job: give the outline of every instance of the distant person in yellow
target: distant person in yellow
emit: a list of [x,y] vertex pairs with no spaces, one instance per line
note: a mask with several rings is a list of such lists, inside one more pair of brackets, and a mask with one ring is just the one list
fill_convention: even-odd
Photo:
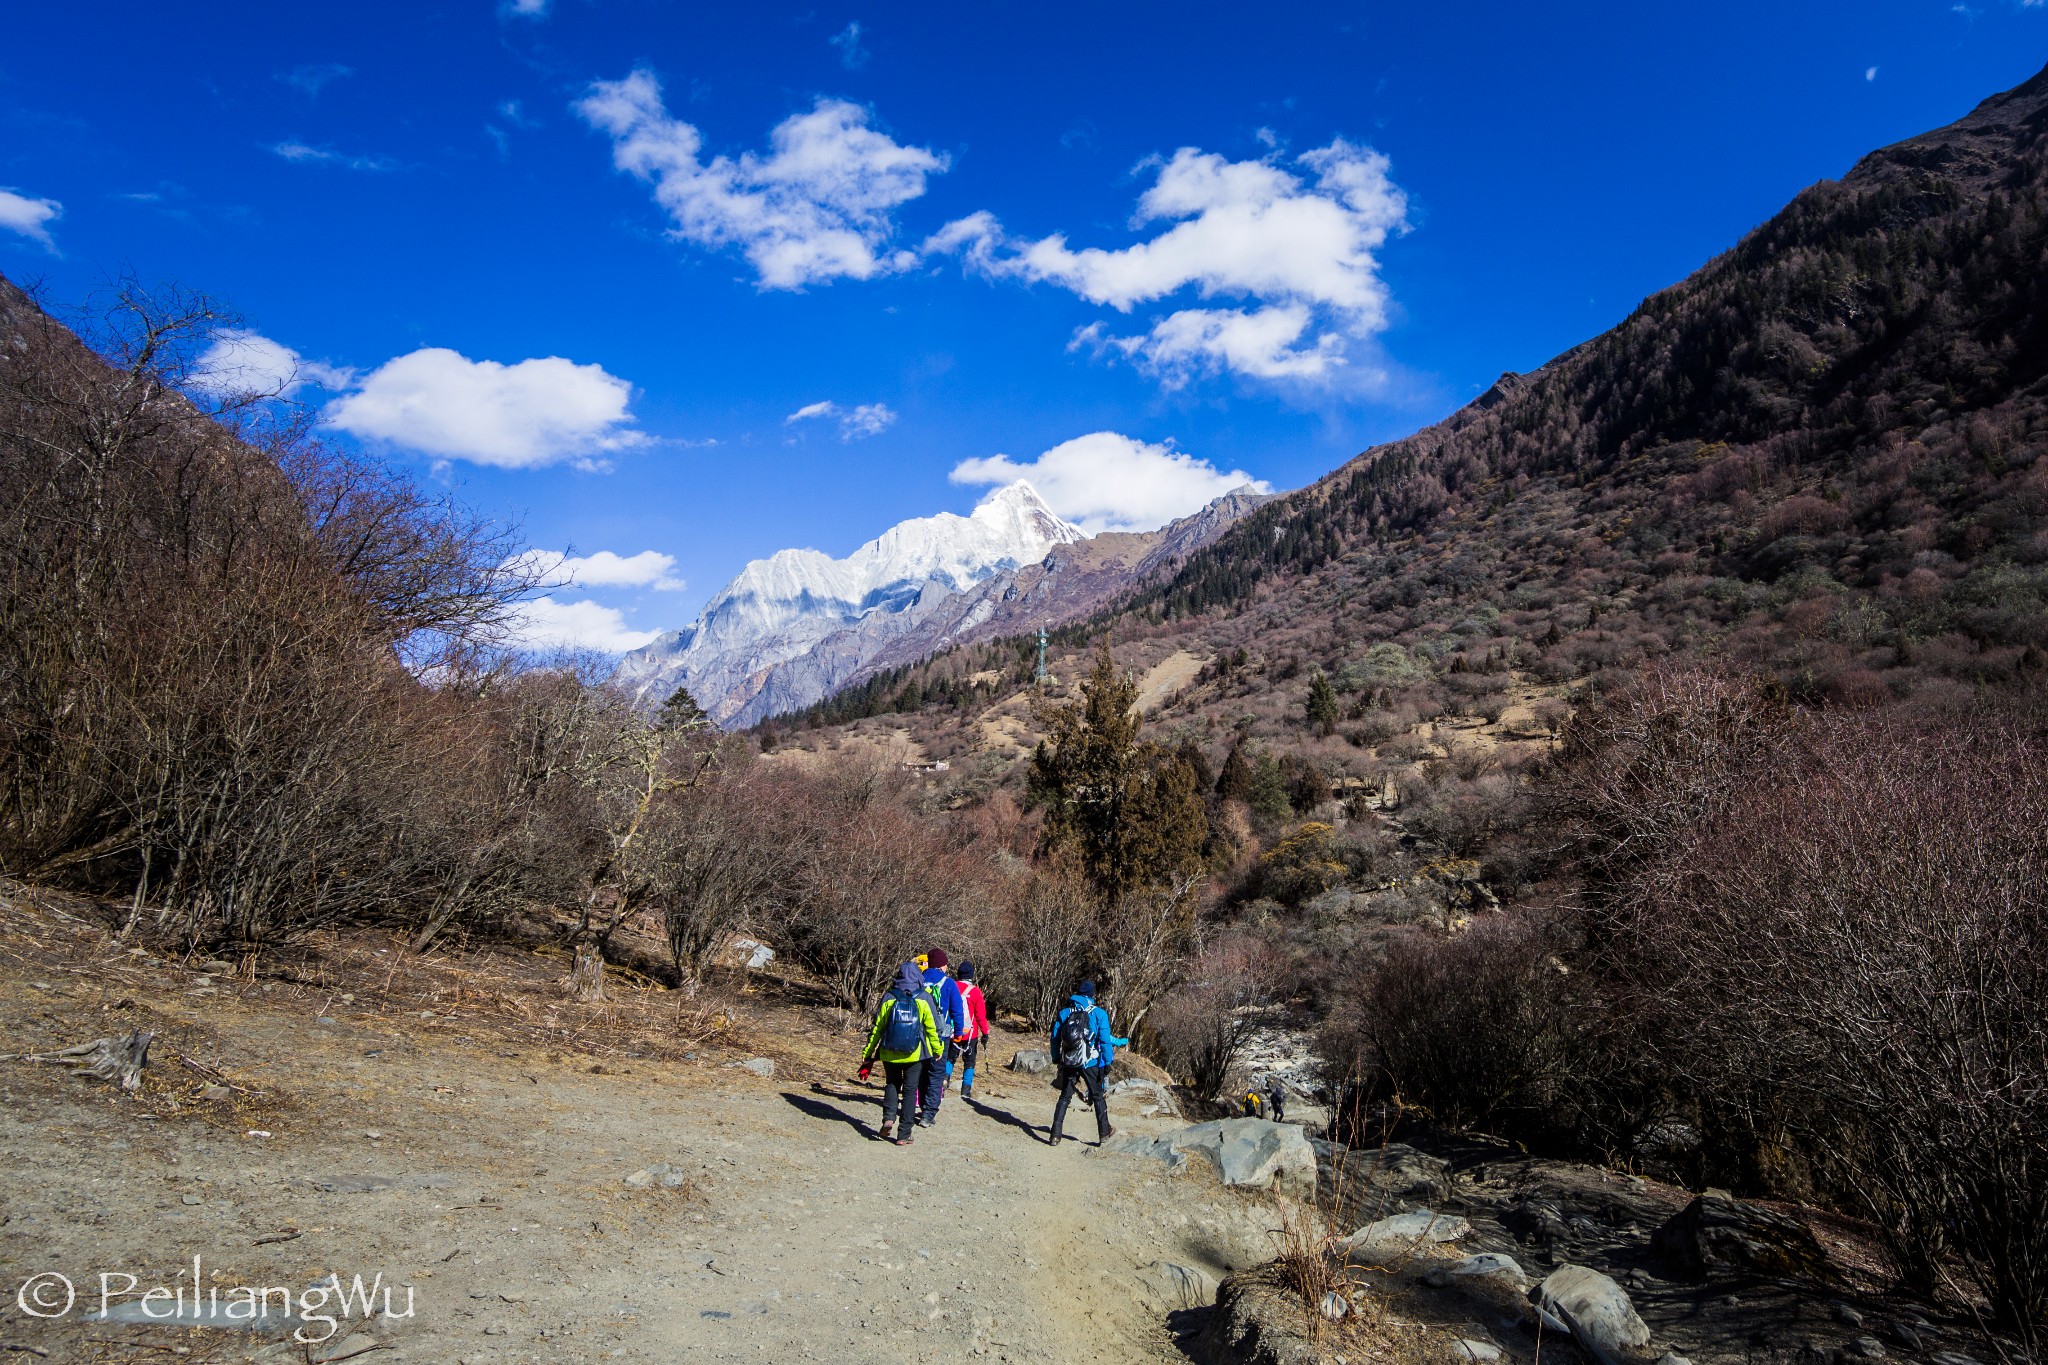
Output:
[[[912,1144],[921,1083],[927,1066],[936,1066],[945,1051],[934,1010],[916,962],[905,962],[900,969],[898,979],[882,1003],[867,1040],[858,1077],[866,1082],[877,1059],[883,1064],[885,1077],[879,1139],[899,1145]],[[895,1129],[900,1107],[900,1137]]]

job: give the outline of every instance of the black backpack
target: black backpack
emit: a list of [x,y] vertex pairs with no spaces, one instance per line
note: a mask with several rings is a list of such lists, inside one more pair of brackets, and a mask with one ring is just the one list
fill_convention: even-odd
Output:
[[1059,1066],[1085,1070],[1093,1067],[1099,1062],[1100,1052],[1093,1035],[1090,1018],[1091,1012],[1076,1007],[1069,1009],[1059,1022],[1054,1034],[1055,1060]]

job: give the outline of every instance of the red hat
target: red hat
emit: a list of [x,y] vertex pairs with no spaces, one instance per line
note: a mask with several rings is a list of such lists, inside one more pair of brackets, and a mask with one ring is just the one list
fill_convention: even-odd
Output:
[[949,958],[943,949],[933,948],[928,954],[928,966],[935,968],[946,968],[949,964]]

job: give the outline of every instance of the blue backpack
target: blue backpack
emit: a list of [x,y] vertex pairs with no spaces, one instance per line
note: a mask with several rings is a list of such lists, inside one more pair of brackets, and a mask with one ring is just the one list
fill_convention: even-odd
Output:
[[913,1053],[921,1050],[924,1042],[925,1030],[915,998],[898,991],[892,991],[887,1001],[887,1014],[882,1028],[881,1049],[893,1054]]

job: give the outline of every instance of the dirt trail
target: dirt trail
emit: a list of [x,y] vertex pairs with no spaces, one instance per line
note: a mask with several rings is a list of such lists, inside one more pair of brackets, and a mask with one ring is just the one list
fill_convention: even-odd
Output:
[[[305,1286],[327,1272],[413,1287],[414,1316],[366,1326],[380,1350],[366,1360],[502,1365],[604,1360],[901,1362],[958,1358],[1060,1362],[1183,1361],[1142,1268],[1160,1258],[1221,1272],[1261,1257],[1269,1217],[1262,1203],[1092,1149],[1092,1115],[1076,1114],[1091,1143],[1043,1144],[1054,1092],[1033,1078],[984,1070],[975,1106],[949,1094],[938,1125],[907,1150],[870,1139],[881,1094],[850,1079],[763,1079],[719,1065],[730,1055],[609,1067],[473,1035],[453,1036],[250,1000],[182,994],[140,1007],[176,1031],[202,1027],[238,1083],[288,1097],[224,1125],[175,1116],[149,1122],[136,1102],[48,1067],[0,1062],[1,1340],[40,1346],[55,1360],[134,1360],[136,1344],[184,1345],[189,1360],[303,1359],[248,1333],[82,1324],[103,1271],[179,1288],[196,1253],[211,1284]],[[0,977],[1,1052],[72,1041],[137,1013],[88,976]],[[40,1322],[17,1310],[13,1295],[32,1274],[64,1273],[83,1298],[70,1317]],[[625,1177],[666,1162],[689,1184],[632,1188]],[[1118,1114],[1120,1129],[1158,1124]]]

